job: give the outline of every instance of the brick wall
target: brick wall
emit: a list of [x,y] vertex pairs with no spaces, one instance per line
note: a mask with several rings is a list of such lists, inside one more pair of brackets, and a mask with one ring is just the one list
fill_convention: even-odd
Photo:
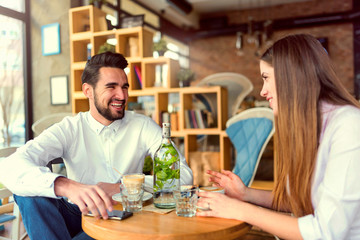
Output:
[[[235,72],[240,73],[248,77],[254,83],[254,90],[250,95],[255,96],[258,100],[262,99],[259,94],[262,86],[262,81],[259,72],[259,61],[257,56],[255,56],[255,46],[247,44],[246,40],[248,36],[245,36],[243,50],[245,55],[241,56],[237,55],[235,49],[236,35],[229,35],[195,40],[190,43],[190,68],[196,73],[197,79],[193,84],[205,77],[211,74],[221,72]],[[273,36],[274,40],[289,34],[302,33],[310,34],[316,37],[324,37],[328,38],[328,45],[329,53],[337,73],[344,83],[350,93],[354,93],[353,40],[353,27],[351,23],[344,23],[342,24],[335,24],[305,28],[276,31]],[[273,8],[261,9],[254,11],[244,11],[227,13],[228,18],[230,23],[242,23],[246,22],[249,16],[253,16],[255,21],[260,21],[268,19],[276,19],[337,12],[348,11],[352,10],[352,0],[338,0],[334,1],[320,0],[313,0],[304,2],[278,6]]]

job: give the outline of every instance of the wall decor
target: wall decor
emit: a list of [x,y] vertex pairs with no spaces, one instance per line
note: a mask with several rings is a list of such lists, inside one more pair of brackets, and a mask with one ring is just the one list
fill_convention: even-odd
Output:
[[122,18],[121,23],[121,28],[130,28],[139,26],[143,26],[144,22],[144,14],[140,15],[136,15]]
[[42,47],[42,54],[45,56],[58,54],[61,52],[60,43],[60,24],[58,23],[55,23],[51,24],[45,25],[41,27]]
[[69,104],[69,95],[68,82],[68,78],[65,74],[61,76],[54,76],[50,77],[50,94],[51,104],[54,105],[62,105]]

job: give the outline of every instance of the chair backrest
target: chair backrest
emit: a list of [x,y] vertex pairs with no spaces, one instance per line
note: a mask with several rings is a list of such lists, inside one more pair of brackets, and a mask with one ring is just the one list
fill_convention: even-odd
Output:
[[56,123],[61,121],[64,117],[68,116],[72,116],[74,114],[67,112],[63,112],[65,113],[59,113],[51,114],[40,119],[33,123],[32,128],[33,133],[34,131],[35,136],[37,136],[43,131],[47,128]]
[[1,148],[0,151],[0,157],[7,157],[9,156],[16,151],[17,147],[7,147],[5,148]]
[[[227,88],[228,92],[228,116],[230,117],[235,116],[241,104],[244,99],[253,89],[253,85],[249,79],[243,75],[238,73],[230,72],[221,72],[223,73],[218,73],[210,75],[202,79],[196,86],[204,86],[219,85]],[[216,107],[216,99],[213,99],[214,103],[213,103]]]
[[275,130],[274,127],[274,118],[272,110],[268,108],[261,107],[257,108],[254,108],[243,111],[228,120],[226,124],[227,127],[226,132],[230,139],[236,149],[236,160],[233,172],[239,176],[246,186],[250,186],[254,179],[258,166],[259,162],[267,144],[273,135]]
[[[40,119],[33,123],[32,127],[32,131],[33,131],[35,136],[37,136],[46,129],[52,125],[61,121],[66,117],[69,116],[73,116],[73,114],[69,112],[62,112],[64,113],[59,113],[51,114]],[[51,171],[59,173],[63,168],[64,167],[63,160],[62,158],[56,158],[48,163],[47,166]]]

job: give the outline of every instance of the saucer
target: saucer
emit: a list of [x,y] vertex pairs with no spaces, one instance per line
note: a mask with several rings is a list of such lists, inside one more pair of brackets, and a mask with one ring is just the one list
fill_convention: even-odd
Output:
[[[152,194],[148,192],[144,192],[143,199],[143,201],[146,201],[152,198],[153,196]],[[113,200],[120,202],[122,202],[122,198],[120,193],[116,193],[118,194],[114,194],[112,197]]]

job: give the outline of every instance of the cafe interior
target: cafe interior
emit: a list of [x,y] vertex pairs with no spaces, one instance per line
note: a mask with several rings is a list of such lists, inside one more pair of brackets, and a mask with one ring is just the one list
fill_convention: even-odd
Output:
[[[310,34],[317,38],[329,54],[337,74],[347,89],[357,100],[360,96],[360,1],[354,0],[158,0],[108,0],[104,1],[84,0],[47,1],[41,0],[20,0],[0,1],[0,50],[1,56],[0,79],[0,157],[5,157],[16,149],[37,136],[48,127],[68,116],[89,110],[88,102],[81,90],[81,74],[87,60],[97,53],[111,51],[122,53],[128,59],[129,65],[125,70],[130,85],[127,110],[147,115],[160,125],[164,122],[170,122],[173,142],[185,157],[194,175],[194,183],[203,186],[209,185],[206,169],[220,170],[225,169],[238,174],[245,172],[246,185],[261,189],[272,190],[274,183],[274,118],[268,102],[260,94],[263,83],[259,68],[259,57],[276,40],[287,35],[301,33]],[[0,215],[12,215],[18,220],[0,223],[0,236],[12,239],[28,239],[17,208],[12,202],[11,192],[10,197],[1,192]],[[275,239],[272,235],[254,227],[242,239]],[[263,118],[267,123],[259,122],[251,127],[245,126],[241,136],[235,126],[240,120]],[[66,175],[66,169],[60,159],[55,159],[48,167]],[[144,164],[144,172],[152,174],[151,158]],[[6,189],[0,182],[0,191]],[[255,134],[260,127],[262,134]],[[10,204],[5,210],[1,208]]]

